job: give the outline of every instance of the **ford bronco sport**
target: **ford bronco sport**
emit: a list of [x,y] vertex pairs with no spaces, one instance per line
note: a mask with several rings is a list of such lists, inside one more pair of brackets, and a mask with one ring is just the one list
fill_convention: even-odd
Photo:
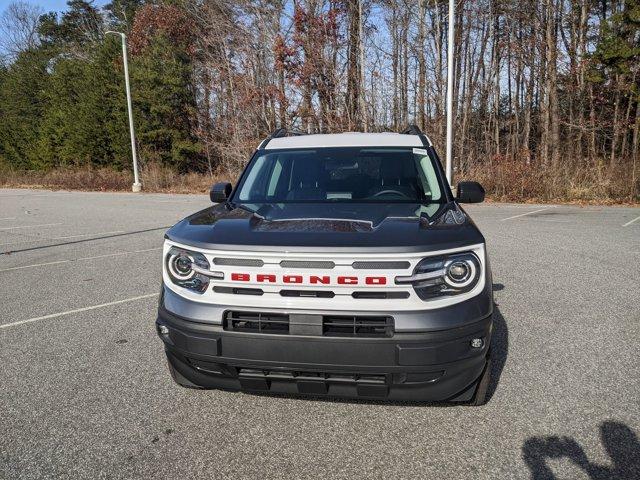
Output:
[[355,133],[304,135],[280,129],[260,144],[234,188],[228,182],[214,185],[209,195],[214,205],[180,221],[167,232],[163,253],[163,282],[156,327],[166,351],[169,369],[175,382],[186,387],[392,400],[465,402],[474,405],[484,404],[490,375],[490,346],[493,306],[491,274],[483,236],[459,204],[484,201],[484,189],[475,182],[460,182],[453,197],[432,142],[414,125],[403,133]]

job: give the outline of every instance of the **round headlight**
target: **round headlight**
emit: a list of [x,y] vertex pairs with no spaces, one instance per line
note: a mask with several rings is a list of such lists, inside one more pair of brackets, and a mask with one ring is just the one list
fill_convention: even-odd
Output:
[[191,259],[186,256],[182,255],[177,257],[174,263],[175,268],[178,273],[182,275],[189,275],[191,271],[191,267],[192,263]]
[[482,271],[482,265],[477,255],[472,252],[463,252],[424,258],[415,266],[412,276],[400,276],[395,279],[395,284],[411,284],[419,298],[423,300],[429,300],[437,297],[457,295],[469,292],[476,286],[481,277]]
[[448,273],[451,278],[456,281],[463,281],[468,275],[470,270],[465,263],[461,262],[457,262],[450,265],[449,268]]
[[463,288],[475,281],[477,268],[476,263],[469,259],[456,259],[446,263],[445,269],[447,270],[444,279],[447,284],[455,288]]
[[192,257],[184,252],[179,252],[181,253],[171,255],[168,261],[168,268],[171,275],[178,280],[188,280],[194,275],[194,271],[192,269],[193,257]]
[[210,278],[202,273],[204,271],[209,271],[210,267],[209,261],[202,253],[188,250],[172,246],[167,254],[165,258],[165,265],[166,271],[171,282],[176,285],[199,294],[205,293],[210,283]]

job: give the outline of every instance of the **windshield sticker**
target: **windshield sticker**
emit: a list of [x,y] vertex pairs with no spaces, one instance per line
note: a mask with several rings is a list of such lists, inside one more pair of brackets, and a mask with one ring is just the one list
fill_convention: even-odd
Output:
[[428,154],[427,150],[423,149],[415,148],[413,148],[413,154],[421,155],[425,156],[429,155]]
[[349,192],[327,192],[327,196],[326,194],[327,199],[352,199],[352,194]]

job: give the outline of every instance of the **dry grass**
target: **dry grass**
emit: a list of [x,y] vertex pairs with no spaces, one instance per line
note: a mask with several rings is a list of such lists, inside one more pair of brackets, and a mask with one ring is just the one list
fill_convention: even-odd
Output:
[[613,168],[601,163],[579,166],[565,166],[555,170],[537,165],[528,165],[522,161],[494,159],[490,164],[475,167],[456,174],[456,181],[465,179],[478,181],[482,184],[491,200],[516,202],[606,204],[636,204],[640,202],[640,189],[637,180],[633,183],[629,165],[619,165]]
[[[510,161],[503,159],[492,159],[490,164],[475,167],[464,172],[456,172],[455,181],[466,179],[479,181],[485,188],[489,200],[519,202],[554,202],[602,204],[636,204],[640,202],[639,189],[637,184],[633,194],[631,178],[628,165],[612,169],[601,164],[592,165],[555,172],[518,161]],[[105,168],[56,169],[45,172],[21,171],[0,168],[0,187],[104,191],[130,191],[133,180],[131,173]],[[186,193],[206,193],[213,183],[220,181],[236,181],[240,172],[217,172],[212,175],[199,173],[177,174],[169,168],[151,164],[143,167],[141,174],[144,192]]]
[[[114,191],[130,191],[134,179],[130,172],[118,171],[107,168],[81,168],[79,169],[55,169],[44,172],[36,171],[18,171],[7,169],[0,170],[0,186],[8,188],[43,188],[57,190]],[[171,169],[152,164],[144,167],[140,173],[144,191],[149,192],[180,193],[206,193],[214,182],[235,178],[218,174],[211,175],[195,173],[177,174]]]

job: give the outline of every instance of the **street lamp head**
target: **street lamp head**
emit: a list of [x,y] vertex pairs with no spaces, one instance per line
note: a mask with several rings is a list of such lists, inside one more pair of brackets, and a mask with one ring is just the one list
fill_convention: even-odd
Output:
[[115,31],[105,31],[105,34],[114,34],[119,35],[123,38],[127,37],[126,36],[124,33]]

